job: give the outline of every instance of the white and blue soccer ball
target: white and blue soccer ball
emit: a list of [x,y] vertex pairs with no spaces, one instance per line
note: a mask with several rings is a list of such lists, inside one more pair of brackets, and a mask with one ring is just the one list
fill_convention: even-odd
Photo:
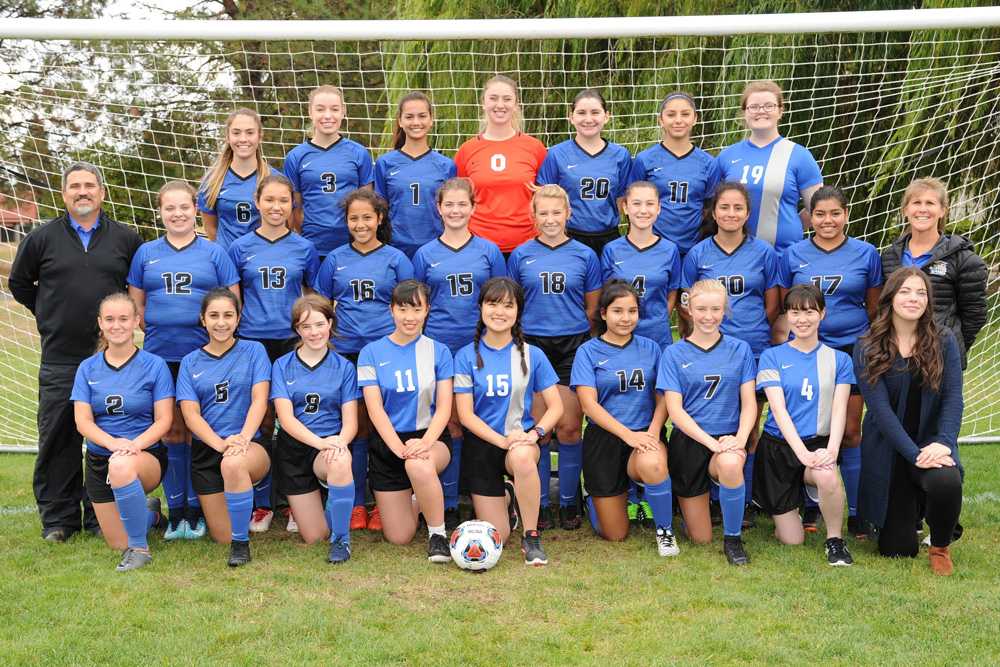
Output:
[[499,531],[489,522],[477,520],[471,520],[461,524],[453,531],[450,541],[450,550],[452,558],[459,568],[474,571],[484,571],[494,567],[501,557],[503,546]]

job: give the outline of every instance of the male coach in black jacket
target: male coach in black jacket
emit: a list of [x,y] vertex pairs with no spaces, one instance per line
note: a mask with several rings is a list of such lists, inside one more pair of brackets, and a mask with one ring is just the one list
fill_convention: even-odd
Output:
[[76,430],[70,394],[79,362],[94,353],[98,332],[96,322],[99,302],[109,293],[123,291],[131,260],[142,241],[136,232],[103,214],[101,208],[105,195],[101,171],[93,164],[78,162],[67,168],[62,177],[62,194],[67,212],[29,233],[20,244],[10,272],[9,285],[12,296],[34,314],[42,342],[37,419],[39,446],[35,465],[33,487],[42,525],[42,537],[60,543],[81,529],[81,501],[83,505],[83,526],[95,534],[100,530],[82,482],[82,438]]

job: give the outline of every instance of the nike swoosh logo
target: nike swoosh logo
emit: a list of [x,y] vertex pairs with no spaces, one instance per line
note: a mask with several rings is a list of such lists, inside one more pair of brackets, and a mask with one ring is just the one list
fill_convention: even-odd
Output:
[[807,263],[803,264],[799,264],[798,267],[799,268],[803,268],[809,266],[809,264]]
[[624,263],[626,261],[624,260],[620,260],[613,263],[616,265],[620,265]]
[[730,162],[731,164],[735,164],[742,161],[741,157],[736,159],[731,159]]
[[227,189],[223,189],[219,191],[219,196],[221,196],[227,192]]
[[381,367],[383,367],[392,362],[386,361],[384,362],[379,362],[378,366]]
[[535,259],[528,259],[523,263],[528,264],[530,264],[535,262],[537,260]]
[[249,261],[255,258],[256,256],[256,254],[251,254],[253,255],[247,255],[245,259],[248,261]]
[[607,359],[599,361],[597,363],[598,366],[602,366],[608,363],[609,360]]
[[715,265],[702,265],[698,268],[703,269],[709,269],[713,267]]
[[311,161],[304,162],[301,166],[302,169],[304,169],[310,166],[312,161],[310,160]]
[[292,385],[295,384],[296,380],[286,380],[286,384],[288,385]]
[[159,259],[152,259],[147,262],[147,265],[151,265],[156,263],[160,261]]
[[89,381],[88,379],[88,385],[95,385],[99,383],[99,381]]
[[439,266],[438,265],[442,263],[440,261],[438,262],[433,262],[428,265],[432,268]]
[[656,172],[662,170],[662,167],[657,167],[653,169],[652,168],[652,172]]
[[681,364],[681,368],[684,369],[688,368],[693,362],[687,362],[689,363],[685,363]]
[[794,365],[792,364],[781,364],[781,369],[787,369],[792,367]]
[[566,168],[567,170],[576,168],[578,166],[575,164],[571,165],[567,165]]
[[390,171],[389,174],[391,176],[397,175],[400,171],[401,170],[396,170],[394,171]]
[[171,499],[175,499],[180,498],[185,495],[183,494],[185,493],[180,493],[176,494],[170,494],[169,497]]
[[202,374],[203,376],[204,371],[198,373],[192,374],[192,378],[199,378]]
[[336,269],[336,271],[340,271],[345,269],[348,267],[344,266],[337,266]]

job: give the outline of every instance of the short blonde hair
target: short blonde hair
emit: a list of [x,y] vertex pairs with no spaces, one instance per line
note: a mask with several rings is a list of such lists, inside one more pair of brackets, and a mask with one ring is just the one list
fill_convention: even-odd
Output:
[[687,291],[687,301],[689,309],[694,298],[706,294],[720,294],[723,298],[724,311],[727,316],[731,316],[728,291],[726,287],[717,279],[705,279],[695,282]]
[[938,232],[943,234],[945,230],[945,225],[949,204],[947,185],[939,179],[932,177],[923,177],[912,180],[904,191],[901,206],[901,210],[905,210],[906,207],[917,194],[927,191],[934,193],[938,198],[942,206],[945,210],[945,214],[938,222]]
[[570,206],[569,197],[565,190],[560,186],[556,184],[548,184],[542,186],[533,193],[531,204],[533,213],[537,210],[536,204],[537,200],[544,198],[558,199],[562,201],[568,210]]
[[785,105],[782,88],[774,80],[756,80],[748,83],[745,87],[742,94],[740,104],[740,108],[745,111],[747,105],[747,101],[750,95],[760,92],[769,92],[775,95],[780,109],[783,109]]

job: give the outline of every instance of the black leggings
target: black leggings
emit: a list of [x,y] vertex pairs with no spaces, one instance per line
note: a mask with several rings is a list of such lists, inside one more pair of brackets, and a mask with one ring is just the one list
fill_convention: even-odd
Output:
[[917,557],[919,546],[915,525],[918,518],[922,500],[926,507],[926,520],[929,527],[932,546],[945,547],[951,543],[961,510],[962,498],[962,484],[961,473],[957,467],[927,469],[917,468],[896,453],[889,489],[889,498],[885,521],[878,538],[878,550],[885,557]]

